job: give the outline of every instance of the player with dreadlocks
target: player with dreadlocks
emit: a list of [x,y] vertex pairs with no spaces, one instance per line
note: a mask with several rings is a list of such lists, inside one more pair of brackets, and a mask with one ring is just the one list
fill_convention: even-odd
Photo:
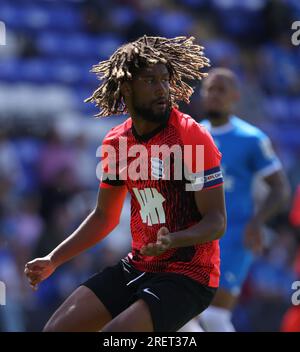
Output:
[[104,79],[103,83],[86,102],[93,101],[101,110],[98,116],[106,116],[114,114],[123,113],[127,111],[121,91],[121,86],[124,81],[131,80],[134,72],[138,69],[143,67],[160,63],[166,65],[169,72],[170,98],[172,105],[176,105],[176,101],[184,101],[189,104],[189,99],[193,92],[192,88],[181,79],[201,79],[207,75],[198,70],[209,65],[209,60],[203,56],[203,47],[193,44],[193,38],[178,37],[173,39],[169,39],[158,37],[149,37],[145,36],[135,42],[127,44],[121,47],[112,55],[110,59],[94,66],[92,72],[99,74],[101,80]]
[[[200,46],[194,43],[194,38],[179,37],[170,39],[145,36],[133,42],[122,46],[109,59],[94,66],[93,71],[100,77],[101,85],[87,101],[94,102],[100,109],[99,117],[128,112],[130,116],[125,122],[111,130],[104,139],[103,144],[105,159],[96,207],[75,232],[45,257],[36,259],[26,264],[25,272],[33,289],[53,273],[58,266],[100,241],[117,226],[127,191],[131,196],[131,222],[132,248],[130,253],[116,264],[96,274],[78,287],[54,314],[45,326],[44,331],[146,331],[176,331],[192,318],[203,311],[211,303],[219,282],[219,250],[218,239],[224,234],[226,219],[220,162],[221,156],[208,132],[191,118],[177,110],[177,102],[184,101],[188,103],[193,90],[184,80],[200,79],[206,75],[200,70],[209,65]],[[184,167],[184,176],[178,178],[178,165]],[[194,151],[203,150],[199,157]]]

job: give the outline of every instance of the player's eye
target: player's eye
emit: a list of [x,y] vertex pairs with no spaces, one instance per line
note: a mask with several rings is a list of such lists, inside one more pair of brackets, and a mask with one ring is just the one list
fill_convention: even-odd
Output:
[[[144,78],[143,80],[145,83],[151,85],[149,84],[154,84],[154,83],[159,80],[157,80],[154,78]],[[169,78],[162,78],[164,79],[160,79],[159,82],[164,84],[169,83]]]
[[146,78],[144,79],[145,83],[149,84],[153,84],[154,83],[154,79],[152,78]]

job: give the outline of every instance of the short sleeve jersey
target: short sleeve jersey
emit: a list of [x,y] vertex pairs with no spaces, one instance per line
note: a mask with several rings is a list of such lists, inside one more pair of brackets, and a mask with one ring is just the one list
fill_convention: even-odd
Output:
[[171,249],[158,256],[145,256],[140,253],[141,247],[148,243],[155,242],[158,230],[163,226],[167,227],[171,233],[189,228],[201,220],[202,216],[196,206],[194,191],[204,192],[208,189],[220,186],[223,182],[220,166],[221,155],[208,131],[189,116],[182,113],[176,109],[172,109],[168,121],[157,129],[147,135],[139,136],[134,129],[131,118],[127,119],[124,123],[112,129],[105,137],[103,143],[103,175],[100,187],[126,186],[131,195],[131,221],[132,249],[127,258],[133,266],[142,271],[151,272],[171,272],[185,275],[204,285],[218,287],[220,273],[219,244],[217,240],[198,245]]

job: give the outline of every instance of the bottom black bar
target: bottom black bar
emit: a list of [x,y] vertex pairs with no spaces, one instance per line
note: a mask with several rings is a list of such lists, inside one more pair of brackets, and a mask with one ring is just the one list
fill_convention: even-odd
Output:
[[160,349],[176,351],[186,351],[195,350],[202,351],[206,344],[208,349],[231,347],[230,350],[235,347],[239,348],[242,346],[248,350],[260,347],[263,342],[276,344],[276,348],[284,347],[285,349],[289,343],[298,343],[300,337],[299,333],[157,333],[153,334],[147,333],[0,333],[0,351],[8,351],[16,347],[19,351],[28,349],[32,352],[36,351],[40,352],[49,351],[53,352],[79,350],[91,352],[96,351],[127,350],[125,351],[153,350]]

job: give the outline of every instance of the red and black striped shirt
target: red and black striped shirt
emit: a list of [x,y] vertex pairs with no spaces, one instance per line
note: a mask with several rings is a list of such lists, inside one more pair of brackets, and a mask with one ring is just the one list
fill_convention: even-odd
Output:
[[[186,229],[200,221],[202,217],[197,208],[194,197],[194,192],[220,186],[223,182],[220,166],[221,155],[208,131],[189,116],[182,113],[176,109],[172,109],[170,116],[166,124],[160,127],[147,136],[138,136],[134,129],[131,118],[127,119],[124,123],[112,129],[106,136],[103,142],[107,157],[103,165],[103,176],[100,187],[112,187],[116,185],[124,185],[131,194],[131,220],[132,250],[128,255],[129,262],[139,270],[149,272],[171,272],[185,275],[204,285],[218,287],[220,272],[219,267],[220,261],[218,240],[199,245],[171,249],[158,256],[145,256],[140,254],[140,248],[148,243],[156,242],[156,236],[160,227],[166,226],[171,233]],[[155,148],[171,148],[175,146],[180,154],[170,153],[155,153]],[[183,177],[178,177],[179,173],[175,174],[180,168],[181,163]],[[198,145],[200,154],[195,153]]]

